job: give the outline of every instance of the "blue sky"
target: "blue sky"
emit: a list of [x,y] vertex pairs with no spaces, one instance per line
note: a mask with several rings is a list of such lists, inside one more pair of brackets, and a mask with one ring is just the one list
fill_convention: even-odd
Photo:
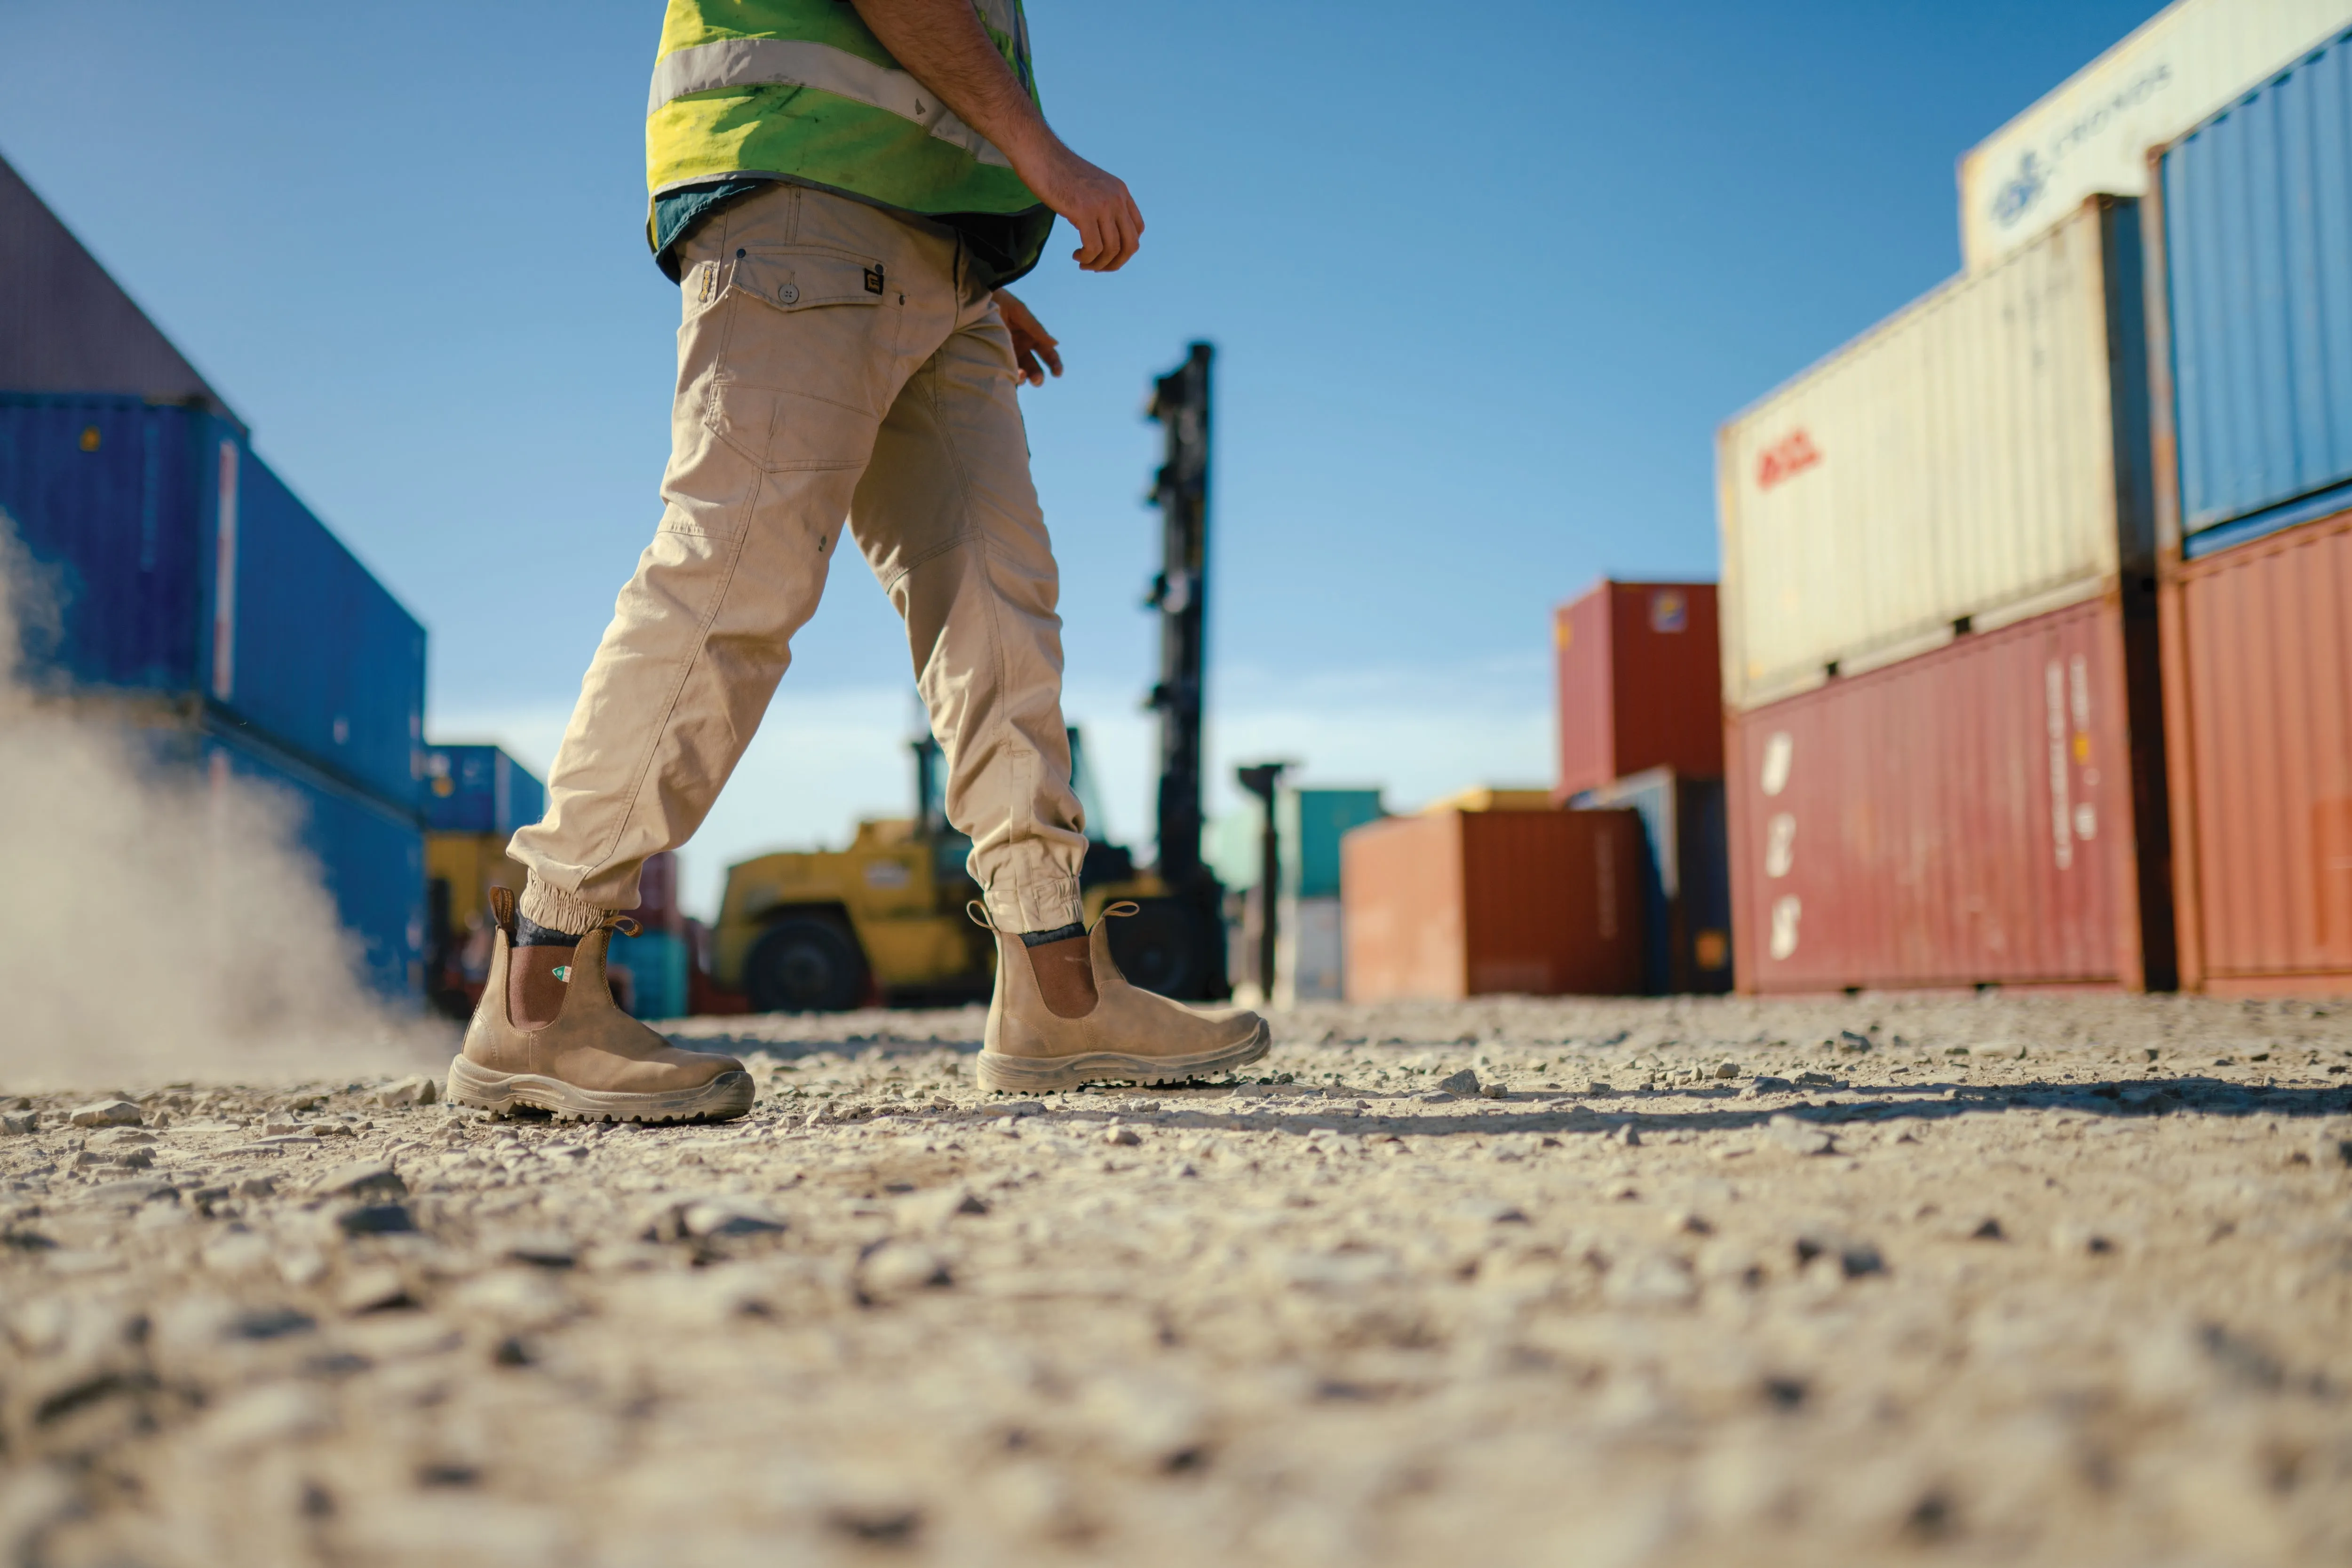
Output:
[[[2151,13],[2152,0],[1489,5],[1471,8],[1202,0],[1177,7],[1031,0],[1047,113],[1074,147],[1129,180],[1150,225],[1141,257],[1114,278],[1077,275],[1066,227],[1023,295],[1064,340],[1069,375],[1024,399],[1037,476],[1063,562],[1071,716],[1087,727],[1118,837],[1148,838],[1152,622],[1138,604],[1155,561],[1155,516],[1139,506],[1159,436],[1139,415],[1148,382],[1199,336],[1219,345],[1211,748],[1219,774],[1259,753],[1302,758],[1308,780],[1381,783],[1402,806],[1477,782],[1546,781],[1551,766],[1548,609],[1597,578],[1714,574],[1713,430],[1725,416],[1958,268],[1957,157]],[[677,301],[644,251],[642,117],[659,9],[647,3],[179,5],[18,1],[0,7],[0,148],[253,425],[258,448],[431,629],[430,723],[443,739],[497,738],[543,768],[617,589],[657,517]],[[727,861],[761,848],[841,840],[854,816],[902,810],[914,710],[904,641],[871,577],[845,559],[760,740],[687,860],[696,903],[707,902]]]

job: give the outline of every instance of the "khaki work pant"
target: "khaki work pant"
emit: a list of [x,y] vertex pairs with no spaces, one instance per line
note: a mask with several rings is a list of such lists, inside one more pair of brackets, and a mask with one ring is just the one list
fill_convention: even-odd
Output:
[[1086,845],[1062,715],[1057,570],[1030,475],[1011,340],[988,289],[974,283],[958,241],[847,199],[780,183],[715,213],[683,246],[683,317],[664,515],[606,628],[555,760],[544,820],[515,834],[509,852],[530,871],[521,913],[557,930],[586,931],[609,911],[636,907],[642,862],[691,837],[748,745],[790,660],[790,640],[816,610],[845,522],[906,623],[919,689],[945,756],[947,816],[974,841],[970,864],[995,925],[1018,932],[1051,930],[1082,919],[1077,874]]

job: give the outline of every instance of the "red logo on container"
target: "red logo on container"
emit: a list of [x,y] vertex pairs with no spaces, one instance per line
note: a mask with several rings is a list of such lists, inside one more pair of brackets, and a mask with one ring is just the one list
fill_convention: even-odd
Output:
[[1800,428],[1765,450],[1759,459],[1757,479],[1759,489],[1767,490],[1822,461],[1807,431]]

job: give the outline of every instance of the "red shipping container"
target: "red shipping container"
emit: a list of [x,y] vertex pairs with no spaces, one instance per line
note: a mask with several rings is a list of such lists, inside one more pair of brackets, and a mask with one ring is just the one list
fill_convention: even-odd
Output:
[[1554,622],[1560,768],[1555,798],[1559,800],[1652,768],[1668,768],[1691,778],[1721,776],[1723,757],[1717,591],[1712,583],[1627,583],[1604,580],[1579,599],[1556,610]]
[[1638,865],[1641,819],[1631,810],[1446,811],[1381,820],[1352,830],[1341,840],[1345,988],[1349,1000],[1449,999],[1490,993],[1618,995],[1637,993],[1642,984],[1642,911]]
[[1960,636],[1940,649],[1733,716],[1728,739],[1736,969],[1740,988],[1750,993],[2003,985],[2169,986],[2173,979],[2169,874],[2152,620],[2126,622],[2115,593],[1992,632]]
[[2352,994],[2352,512],[2168,568],[2163,597],[2166,675],[2183,988],[2233,995]]

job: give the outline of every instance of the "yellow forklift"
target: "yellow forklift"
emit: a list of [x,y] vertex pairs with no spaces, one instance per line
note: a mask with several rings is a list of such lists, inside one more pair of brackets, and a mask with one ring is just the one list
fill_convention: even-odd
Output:
[[[838,1010],[866,1005],[939,1005],[986,998],[993,984],[994,942],[964,911],[980,892],[964,870],[971,841],[945,820],[942,756],[929,735],[915,743],[917,810],[913,817],[862,821],[845,850],[771,853],[730,866],[711,949],[711,979],[743,995],[753,1011]],[[1102,841],[1101,812],[1079,731],[1071,729],[1072,780],[1091,835],[1080,876],[1088,921],[1115,901],[1135,901],[1141,912],[1110,925],[1111,947],[1122,969],[1137,985],[1186,1000],[1222,1000],[1229,995],[1220,885],[1202,859],[1202,730],[1205,634],[1209,344],[1194,343],[1182,365],[1157,382],[1150,415],[1165,427],[1167,455],[1153,497],[1162,515],[1163,567],[1147,603],[1160,614],[1160,677],[1150,702],[1160,713],[1159,865],[1139,871],[1129,851]]]

